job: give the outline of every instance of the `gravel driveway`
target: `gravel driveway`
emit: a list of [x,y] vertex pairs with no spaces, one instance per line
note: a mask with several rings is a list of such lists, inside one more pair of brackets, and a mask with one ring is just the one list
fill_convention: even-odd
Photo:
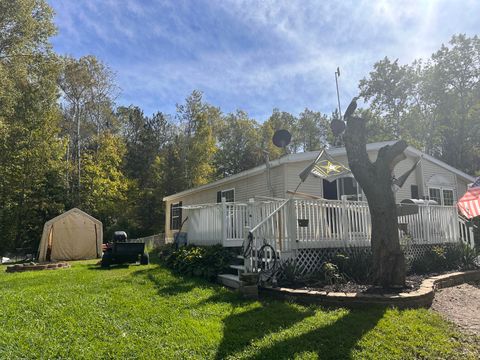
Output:
[[480,335],[480,283],[475,284],[463,284],[458,286],[442,289],[436,292],[434,300],[432,305],[432,309],[441,313],[444,317],[458,325],[462,329],[470,333]]

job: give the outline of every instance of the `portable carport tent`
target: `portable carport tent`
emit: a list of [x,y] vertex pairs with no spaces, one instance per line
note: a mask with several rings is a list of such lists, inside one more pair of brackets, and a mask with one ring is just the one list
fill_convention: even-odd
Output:
[[98,220],[86,213],[76,208],[70,210],[52,219],[45,223],[41,240],[39,247],[39,261],[70,260],[91,259],[100,257],[102,253],[103,232],[102,223]]

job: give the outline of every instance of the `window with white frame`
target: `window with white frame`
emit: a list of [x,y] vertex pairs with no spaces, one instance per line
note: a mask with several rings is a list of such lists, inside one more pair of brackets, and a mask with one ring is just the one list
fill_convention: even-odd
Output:
[[363,192],[361,188],[353,177],[345,177],[337,179],[338,193],[338,198],[342,200],[342,196],[346,195],[348,200],[361,200]]
[[454,190],[451,188],[433,187],[429,187],[429,199],[432,200],[436,201],[439,205],[450,206],[454,205],[455,201]]
[[217,193],[217,203],[219,203],[222,201],[222,197],[226,199],[226,202],[234,202],[235,200],[235,190],[233,189],[227,189],[229,190],[225,190],[219,191]]
[[182,202],[178,202],[180,203],[174,203],[170,205],[170,230],[179,230],[181,225],[182,217],[182,210],[181,205],[182,207]]
[[454,205],[455,200],[454,197],[454,191],[451,189],[442,189],[443,201],[443,205],[447,206],[451,206]]

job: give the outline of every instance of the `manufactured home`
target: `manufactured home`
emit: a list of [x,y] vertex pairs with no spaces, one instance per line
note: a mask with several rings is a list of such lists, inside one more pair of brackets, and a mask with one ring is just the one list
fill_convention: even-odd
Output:
[[[166,241],[173,241],[174,234],[180,230],[186,233],[188,243],[199,245],[221,244],[226,247],[246,247],[246,243],[257,252],[267,244],[281,261],[291,259],[302,264],[303,272],[315,271],[328,251],[356,247],[370,247],[371,225],[369,208],[362,190],[351,174],[330,182],[311,175],[301,184],[299,174],[317,158],[318,151],[286,155],[268,163],[217,181],[164,197],[166,208]],[[467,191],[468,185],[474,181],[473,177],[410,146],[405,151],[406,158],[397,164],[393,174],[397,179],[417,164],[401,188],[396,189],[395,195],[399,208],[399,233],[402,239],[409,239],[409,249],[419,256],[428,246],[463,241],[473,246],[473,229],[459,216],[455,205],[458,199]],[[328,149],[328,154],[335,160],[348,166],[345,148]],[[394,142],[367,144],[367,151],[372,161],[376,159],[379,149]],[[258,259],[250,256],[241,270],[257,271]]]
[[[181,224],[191,210],[196,208],[192,205],[220,204],[224,198],[227,204],[246,203],[252,199],[266,197],[286,199],[292,197],[287,191],[294,191],[300,182],[299,173],[311,163],[317,157],[318,151],[286,155],[276,160],[270,161],[269,167],[262,165],[214,182],[167,196],[163,199],[166,204],[166,241],[172,241],[174,233],[179,230]],[[398,203],[406,199],[432,199],[439,205],[453,206],[460,197],[466,192],[468,184],[474,181],[473,177],[457,169],[410,146],[405,151],[407,158],[399,163],[394,170],[396,178],[400,176],[411,168],[421,156],[421,161],[402,187],[395,194]],[[310,175],[299,187],[297,191],[328,200],[340,200],[344,199],[361,201],[365,200],[361,190],[353,177],[349,176],[330,182]],[[334,148],[327,151],[336,160],[348,166],[345,148]],[[371,159],[375,160],[379,149],[384,146],[395,142],[380,142],[366,145]],[[187,220],[183,226],[182,231],[189,233],[193,231],[191,222]],[[189,237],[192,243],[196,241]]]

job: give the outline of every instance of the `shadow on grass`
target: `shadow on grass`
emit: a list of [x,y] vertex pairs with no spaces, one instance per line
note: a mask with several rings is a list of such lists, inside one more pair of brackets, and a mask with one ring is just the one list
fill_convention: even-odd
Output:
[[[274,342],[269,346],[260,349],[248,358],[257,359],[291,359],[304,352],[311,352],[316,353],[320,359],[346,359],[351,358],[353,350],[357,348],[357,343],[367,332],[374,328],[385,312],[385,308],[371,308],[367,310],[352,310],[332,324],[328,324],[298,335],[294,335],[278,342]],[[305,314],[298,314],[293,310],[289,310],[286,304],[276,309],[264,310],[271,316],[268,320],[268,325],[261,323],[262,315],[254,311],[230,316],[225,321],[224,338],[218,350],[216,359],[223,359],[247,347],[252,339],[260,339],[263,335],[281,328],[286,328],[290,325],[303,319]],[[266,330],[261,329],[266,326]]]
[[[224,320],[224,333],[223,338],[218,348],[215,359],[220,360],[241,351],[250,345],[254,341],[260,339],[269,334],[277,332],[290,327],[308,317],[312,316],[315,311],[311,308],[305,308],[297,307],[285,302],[275,301],[271,303],[265,303],[261,306],[250,310],[238,313],[233,313]],[[269,354],[270,358],[277,358],[278,354],[273,353]]]
[[88,264],[87,267],[90,270],[98,270],[105,271],[119,269],[124,269],[129,268],[130,265],[135,266],[135,264],[124,264],[112,265],[109,267],[101,267],[101,265],[99,264]]
[[[177,275],[164,267],[161,266],[132,272],[132,276],[141,276],[153,283],[161,296],[174,296],[187,293],[199,287],[215,289],[214,294],[193,304],[188,304],[188,307],[199,307],[214,303],[226,303],[231,304],[233,309],[229,315],[223,319],[224,327],[222,340],[217,350],[215,359],[223,359],[246,350],[253,342],[271,334],[279,332],[285,329],[289,329],[315,314],[315,308],[296,306],[287,302],[268,299],[260,304],[256,301],[246,299],[237,293],[226,289],[202,279]],[[293,334],[283,340],[273,341],[265,347],[257,350],[250,356],[255,359],[290,359],[303,352],[314,352],[321,358],[339,359],[350,358],[360,339],[377,324],[384,314],[386,308],[370,308],[366,310],[351,310],[334,322],[324,325],[307,324],[308,330],[303,326],[291,330]],[[259,304],[245,311],[241,311],[243,307],[255,304]],[[166,277],[165,272],[170,275]]]
[[[143,277],[152,282],[160,295],[167,296],[174,296],[190,292],[195,288],[200,286],[204,287],[213,286],[213,284],[201,279],[187,277],[174,273],[170,270],[159,265],[157,267],[139,270],[132,273],[133,276]],[[166,281],[165,277],[160,274],[166,271],[175,279],[170,278]]]

